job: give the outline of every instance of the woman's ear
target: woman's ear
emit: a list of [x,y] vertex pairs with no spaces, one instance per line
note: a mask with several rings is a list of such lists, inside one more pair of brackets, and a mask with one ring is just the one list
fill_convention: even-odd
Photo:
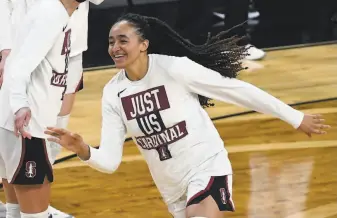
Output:
[[149,40],[143,40],[141,44],[141,51],[143,52],[147,50],[149,46]]

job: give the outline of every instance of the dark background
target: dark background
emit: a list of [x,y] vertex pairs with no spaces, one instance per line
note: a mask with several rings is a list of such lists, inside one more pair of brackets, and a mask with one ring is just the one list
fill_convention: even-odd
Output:
[[[99,6],[92,5],[89,14],[89,40],[88,44],[89,48],[84,54],[84,68],[109,65],[113,64],[107,52],[108,46],[108,34],[111,26],[116,19],[122,14],[127,11],[139,13],[144,15],[155,16],[165,21],[174,28],[181,22],[187,23],[191,23],[186,30],[190,35],[187,37],[195,43],[202,42],[208,32],[215,34],[220,31],[224,30],[224,21],[213,15],[213,12],[224,12],[224,0],[206,0],[207,6],[201,11],[194,8],[194,5],[200,3],[205,0],[194,0],[194,3],[182,9],[179,0],[133,0],[135,5],[132,7],[128,7],[127,0],[106,0],[103,4]],[[259,48],[269,48],[281,46],[289,46],[308,43],[319,43],[337,40],[337,25],[331,21],[332,16],[337,10],[337,0],[254,0],[252,5],[261,14],[258,18],[249,21],[247,32],[251,39],[252,44]],[[189,14],[194,13],[194,15],[187,20],[182,20],[184,16],[178,16],[183,10],[188,10]]]

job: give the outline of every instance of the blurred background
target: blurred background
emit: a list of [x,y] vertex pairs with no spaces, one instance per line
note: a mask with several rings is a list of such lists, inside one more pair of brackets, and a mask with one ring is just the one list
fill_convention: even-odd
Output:
[[208,33],[215,34],[220,31],[225,30],[248,19],[245,28],[246,34],[249,38],[252,45],[259,49],[264,49],[273,48],[281,46],[291,46],[310,43],[327,43],[337,39],[337,27],[332,20],[334,13],[337,12],[337,0],[290,0],[274,1],[266,0],[105,0],[102,4],[98,6],[91,4],[89,19],[89,47],[88,51],[84,53],[84,60],[85,68],[91,67],[104,66],[113,64],[107,53],[108,39],[108,34],[111,24],[122,14],[126,12],[134,12],[146,15],[157,17],[165,21],[180,33],[191,41],[197,44],[203,43],[206,39]]

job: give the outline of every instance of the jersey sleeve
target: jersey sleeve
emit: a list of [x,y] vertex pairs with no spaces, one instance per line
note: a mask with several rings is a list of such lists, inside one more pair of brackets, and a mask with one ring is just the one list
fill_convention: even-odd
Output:
[[100,147],[97,149],[90,147],[90,151],[91,155],[89,160],[85,161],[88,165],[97,170],[106,173],[113,173],[119,166],[122,160],[123,146],[125,139],[126,132],[126,128],[121,117],[120,116],[113,107],[113,102],[110,102],[109,98],[110,92],[105,88],[103,92],[102,105],[102,121],[101,136]]
[[302,112],[298,111],[262,90],[257,87],[243,81],[224,77],[218,73],[194,62],[185,57],[176,60],[169,71],[174,78],[188,88],[191,92],[214,99],[250,109],[262,113],[274,116],[290,124],[295,128],[299,127],[303,119],[304,115]]
[[3,50],[7,49],[11,49],[12,45],[11,30],[10,8],[7,0],[0,0],[0,29],[1,27],[0,36],[0,52]]
[[82,53],[78,55],[73,57],[70,57],[69,60],[69,66],[67,78],[67,89],[65,93],[66,94],[72,94],[79,91],[79,90],[83,88],[83,72],[82,57]]
[[58,36],[62,33],[62,29],[67,23],[69,17],[67,12],[60,1],[54,1],[51,0],[47,1],[40,1],[39,5],[35,5],[27,15],[24,22],[17,31],[17,39],[21,39],[22,41],[19,46],[14,46],[11,52],[12,55],[10,63],[6,67],[6,73],[8,73],[10,81],[10,105],[14,114],[22,107],[29,107],[26,92],[27,86],[30,80],[30,77],[35,68],[40,64],[54,44]]

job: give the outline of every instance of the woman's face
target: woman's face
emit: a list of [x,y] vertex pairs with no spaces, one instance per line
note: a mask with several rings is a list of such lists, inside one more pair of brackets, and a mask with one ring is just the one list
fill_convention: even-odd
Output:
[[120,21],[113,26],[110,31],[109,36],[109,45],[108,52],[111,57],[115,63],[116,68],[122,69],[126,68],[136,61],[139,57],[142,52],[146,52],[148,47],[148,40],[144,40],[138,35],[136,30],[133,25],[126,21]]

